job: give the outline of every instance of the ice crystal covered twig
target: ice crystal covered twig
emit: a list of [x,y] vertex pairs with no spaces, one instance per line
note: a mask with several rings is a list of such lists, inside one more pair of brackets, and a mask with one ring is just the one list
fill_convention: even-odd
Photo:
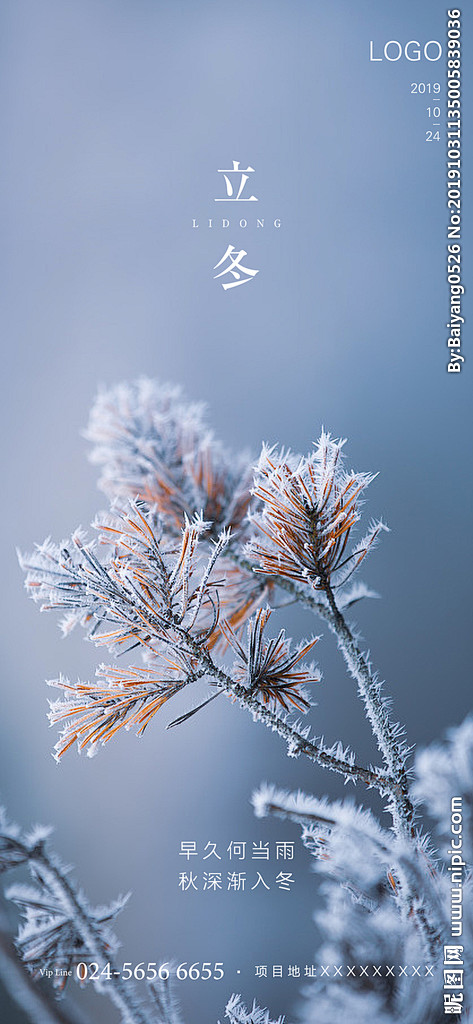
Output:
[[404,740],[405,729],[400,723],[392,721],[390,713],[390,700],[383,695],[383,684],[371,666],[367,657],[362,653],[354,636],[344,617],[338,608],[331,586],[327,583],[325,590],[330,609],[320,612],[334,633],[350,674],[356,681],[366,714],[389,774],[395,781],[396,786],[394,798],[390,800],[389,806],[393,819],[393,823],[398,834],[413,835],[414,810],[409,793],[409,786],[406,768],[406,761],[410,751]]
[[37,987],[29,974],[25,969],[13,946],[6,926],[3,922],[3,913],[0,917],[0,975],[3,984],[12,999],[33,1024],[91,1024],[90,1019],[77,1007],[64,999],[60,1002],[50,999],[46,992]]
[[[324,432],[307,458],[264,446],[249,495],[249,457],[233,460],[206,427],[200,406],[187,406],[178,390],[142,381],[101,394],[93,411],[87,436],[94,442],[93,460],[102,465],[101,486],[114,501],[111,512],[98,517],[99,542],[88,542],[80,530],[64,545],[43,544],[24,564],[30,593],[45,608],[62,608],[64,632],[81,622],[92,641],[121,655],[135,649],[143,655],[144,666],[100,665],[96,683],[53,681],[64,693],[51,707],[51,720],[64,726],[56,750],[59,758],[74,742],[92,752],[124,726],[143,732],[157,711],[180,691],[198,681],[208,681],[211,695],[169,724],[181,724],[222,693],[286,740],[290,756],[305,755],[318,764],[380,791],[394,820],[391,831],[381,827],[370,812],[342,803],[265,788],[255,801],[258,812],[280,814],[301,825],[303,840],[325,880],[327,911],[320,919],[327,938],[320,958],[333,963],[359,959],[409,962],[428,955],[439,969],[439,949],[447,925],[449,888],[443,860],[435,864],[429,843],[415,826],[404,728],[393,719],[389,699],[344,612],[362,598],[377,596],[362,584],[345,586],[386,527],[373,521],[361,541],[355,538],[364,492],[374,476],[344,471],[342,442]],[[280,590],[327,621],[354,681],[385,766],[363,768],[340,742],[328,746],[293,716],[309,711],[318,671],[304,661],[316,641],[312,637],[293,648],[282,628],[271,638],[266,633],[275,594]],[[306,1003],[305,1024],[324,1024],[330,1019],[381,1024],[435,1024],[442,1018],[438,980],[420,994],[403,978],[319,985]],[[448,817],[442,809],[447,779],[465,806],[465,848],[470,849],[473,730],[470,723],[451,739],[448,753],[439,751],[420,759],[416,795],[438,819],[441,838],[448,837]],[[254,1005],[250,1011],[234,995],[226,1007],[226,1018],[234,1024],[271,1024],[270,1012]],[[5,833],[4,858],[16,863],[15,835]],[[160,1018],[178,1021],[174,1008],[155,998]],[[24,904],[31,917],[31,895],[23,894]],[[233,651],[234,666],[222,659]]]
[[258,528],[258,534],[250,541],[249,551],[255,562],[255,571],[306,582],[316,590],[324,590],[327,579],[334,586],[342,586],[352,574],[371,548],[380,531],[385,528],[381,522],[373,523],[366,537],[349,554],[347,548],[353,528],[360,517],[360,496],[375,477],[369,474],[345,473],[342,464],[342,448],[346,441],[336,441],[323,430],[314,452],[305,458],[264,446],[256,470],[252,493],[261,504],[262,509],[250,514],[250,521]]
[[372,523],[365,537],[348,554],[348,545],[353,528],[360,518],[360,496],[373,479],[372,475],[344,471],[342,455],[343,441],[336,441],[323,431],[315,451],[307,459],[264,447],[255,472],[254,494],[261,504],[260,510],[249,516],[258,533],[248,544],[248,557],[255,560],[255,572],[269,574],[279,582],[282,578],[304,598],[304,587],[320,592],[326,600],[315,603],[315,609],[328,623],[335,635],[349,671],[355,680],[369,721],[389,774],[397,784],[397,795],[389,804],[396,830],[405,834],[412,832],[413,810],[409,796],[405,764],[408,750],[403,740],[404,728],[391,721],[388,702],[382,694],[382,685],[361,651],[336,602],[334,590],[345,584],[372,547],[380,532],[386,528],[382,522]]
[[248,1010],[244,1003],[243,1003],[239,994],[233,994],[227,1004],[225,1010],[225,1018],[232,1024],[284,1024],[285,1018],[280,1016],[276,1019],[271,1020],[269,1010],[261,1008],[254,1001],[252,1007]]
[[[119,652],[141,647],[149,663],[149,668],[100,666],[98,683],[71,682],[61,677],[50,682],[64,692],[61,700],[51,702],[50,721],[64,724],[55,752],[58,760],[74,742],[93,753],[99,743],[106,743],[122,728],[136,726],[141,734],[157,711],[180,690],[205,677],[287,741],[291,755],[306,754],[311,760],[389,793],[393,782],[375,769],[361,767],[337,745],[330,747],[310,737],[310,728],[301,729],[288,718],[288,708],[305,711],[311,703],[301,686],[315,680],[314,670],[305,668],[301,660],[316,641],[312,640],[293,651],[282,632],[274,641],[262,638],[269,612],[259,612],[249,621],[248,650],[246,654],[229,623],[221,619],[219,594],[225,578],[220,576],[219,559],[229,541],[225,530],[199,562],[200,539],[207,526],[200,516],[185,522],[180,542],[164,537],[161,523],[154,513],[134,501],[126,507],[114,506],[111,514],[98,516],[95,526],[109,551],[101,560],[98,542],[87,542],[82,532],[73,535],[72,541],[57,546],[48,541],[32,555],[22,558],[28,591],[43,610],[66,609],[69,617],[84,624],[93,643]],[[213,650],[217,634],[233,645],[240,658],[233,676],[214,659]]]
[[234,668],[235,677],[245,683],[249,693],[261,695],[263,702],[267,705],[271,700],[281,705],[286,711],[291,710],[291,706],[303,712],[309,710],[311,703],[310,697],[298,688],[304,685],[320,681],[320,676],[313,667],[300,665],[301,660],[311,651],[318,638],[302,644],[294,652],[285,636],[285,631],[281,630],[277,638],[270,640],[264,639],[264,630],[271,614],[271,609],[259,609],[248,622],[248,642],[246,651],[228,623],[222,623],[222,632],[239,658]]
[[[438,822],[436,838],[444,841],[439,857],[433,857],[428,837],[419,837],[416,845],[381,828],[371,813],[355,808],[351,802],[332,802],[309,795],[284,791],[265,784],[252,797],[258,815],[272,813],[285,817],[300,825],[302,841],[315,858],[314,865],[325,881],[326,906],[317,916],[324,940],[316,958],[320,963],[369,966],[354,966],[336,975],[320,977],[307,993],[302,1018],[304,1024],[326,1024],[326,1020],[347,1021],[363,1024],[368,1020],[390,1024],[440,1024],[445,1019],[443,995],[444,959],[450,948],[459,955],[464,973],[461,1020],[471,1020],[473,1009],[473,891],[471,873],[472,850],[469,817],[473,787],[472,731],[470,718],[462,726],[449,732],[446,744],[436,744],[416,757],[415,799],[425,801]],[[452,864],[451,828],[458,820],[458,808],[466,806],[461,838],[462,854],[456,854],[464,884],[448,877]],[[462,892],[461,938],[452,937],[452,892]],[[403,902],[399,878],[407,877],[416,905]],[[457,810],[452,823],[452,799]]]
[[[355,806],[351,801],[330,801],[301,793],[291,793],[264,785],[252,795],[256,815],[260,817],[269,814],[285,817],[301,825],[303,842],[314,855],[330,861],[330,871],[343,885],[345,880],[358,874],[360,881],[359,889],[370,887],[369,877],[374,865],[382,865],[391,890],[399,904],[408,915],[416,917],[430,953],[437,947],[439,937],[445,927],[445,914],[438,892],[428,856],[428,843],[419,836],[417,848],[404,838],[395,838],[378,823],[371,812]],[[420,907],[428,906],[428,915],[418,913]],[[426,928],[427,916],[431,924]]]
[[344,592],[338,592],[337,597],[337,604],[340,611],[343,611],[357,603],[361,600],[369,598],[372,599],[378,599],[380,595],[376,591],[369,589],[364,583],[356,582]]
[[132,499],[138,494],[151,505],[155,505],[166,521],[168,529],[179,535],[184,514],[191,518],[196,510],[201,510],[210,534],[216,539],[222,528],[229,528],[234,532],[241,529],[247,512],[250,495],[251,464],[248,455],[232,456],[215,439],[204,421],[203,405],[184,402],[180,389],[145,379],[131,384],[123,384],[99,394],[92,410],[86,436],[93,442],[92,461],[103,466],[99,485],[110,497],[123,496]]
[[444,844],[450,845],[452,837],[452,813],[458,813],[457,809],[461,806],[461,838],[462,858],[468,864],[473,866],[473,717],[469,716],[459,727],[448,731],[446,743],[437,743],[418,753],[416,760],[416,780],[412,790],[415,799],[425,804],[430,815],[436,820],[438,832]]
[[169,978],[147,984],[152,999],[155,1012],[153,1019],[153,1024],[183,1024],[183,1020],[181,1016],[179,1007],[173,990],[170,983]]
[[67,980],[67,972],[81,961],[96,961],[100,970],[110,964],[108,980],[95,982],[99,990],[105,990],[120,1011],[124,1024],[152,1024],[152,1019],[131,985],[123,981],[113,962],[113,952],[118,943],[110,928],[110,923],[122,908],[127,898],[121,898],[109,907],[92,908],[84,895],[68,877],[69,872],[47,848],[46,840],[49,830],[36,829],[29,835],[22,835],[18,828],[10,826],[3,817],[0,826],[0,866],[4,871],[26,863],[35,883],[34,887],[17,884],[10,886],[6,893],[7,897],[19,906],[25,918],[15,942],[21,958],[34,978],[46,970],[52,970],[54,986],[62,990]]

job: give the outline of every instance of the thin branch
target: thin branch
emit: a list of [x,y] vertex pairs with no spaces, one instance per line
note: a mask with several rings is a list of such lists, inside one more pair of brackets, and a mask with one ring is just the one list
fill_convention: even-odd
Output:
[[152,1019],[128,981],[124,982],[113,961],[97,926],[90,918],[79,893],[75,892],[67,879],[55,865],[46,852],[43,845],[41,843],[30,852],[29,861],[30,867],[38,870],[47,883],[51,884],[52,888],[60,893],[63,905],[68,909],[82,939],[99,964],[104,966],[110,963],[110,979],[107,988],[111,999],[120,1010],[125,1024],[151,1024]]
[[110,974],[105,991],[121,1012],[124,1024],[153,1024],[153,1018],[136,993],[129,981],[125,983],[113,961],[110,950],[101,932],[99,924],[92,919],[85,900],[67,879],[66,875],[47,852],[43,840],[31,845],[15,836],[14,845],[22,854],[36,880],[51,891],[59,900],[62,907],[71,920],[90,956],[101,968],[108,963],[110,967]]
[[43,990],[38,987],[25,969],[14,948],[9,936],[0,919],[0,974],[4,986],[11,998],[26,1015],[33,1024],[90,1024],[90,1019],[74,1005],[64,1002],[52,1002]]
[[359,647],[343,615],[337,605],[330,583],[326,580],[324,590],[330,607],[319,612],[335,635],[349,672],[358,685],[358,690],[365,707],[368,719],[389,773],[396,783],[394,802],[390,807],[396,831],[407,836],[413,836],[414,809],[409,794],[409,787],[405,764],[408,751],[403,739],[404,729],[398,724],[391,721],[386,700],[381,695],[381,685]]
[[[339,609],[330,583],[325,579],[323,588],[327,601],[320,601],[308,589],[291,580],[278,576],[267,576],[268,581],[291,594],[297,601],[325,620],[336,638],[350,674],[356,681],[372,730],[384,759],[391,783],[390,811],[397,834],[413,835],[414,810],[410,797],[405,762],[407,751],[401,738],[404,731],[400,726],[391,722],[387,706],[380,693],[380,684],[359,647],[342,613]],[[250,560],[239,555],[233,546],[226,552],[244,569],[253,571],[254,567]]]
[[[294,581],[278,575],[264,574],[264,580],[267,584],[276,586],[289,593],[293,597],[294,601],[300,603],[312,611],[322,615],[327,609],[326,603],[317,598],[305,587],[299,585]],[[245,556],[241,552],[231,541],[226,551],[226,555],[232,559],[239,567],[254,575],[255,563]]]
[[[396,795],[396,784],[393,779],[377,770],[359,765],[325,749],[320,742],[318,743],[299,732],[295,725],[289,723],[279,715],[267,708],[258,700],[241,684],[237,682],[221,668],[215,664],[210,654],[205,650],[187,634],[186,639],[196,657],[198,657],[207,675],[214,679],[221,688],[234,697],[257,719],[263,722],[267,727],[276,732],[287,742],[293,754],[304,753],[311,761],[356,781],[361,781],[370,787],[378,789],[380,793],[394,799]],[[175,627],[179,633],[181,628]]]

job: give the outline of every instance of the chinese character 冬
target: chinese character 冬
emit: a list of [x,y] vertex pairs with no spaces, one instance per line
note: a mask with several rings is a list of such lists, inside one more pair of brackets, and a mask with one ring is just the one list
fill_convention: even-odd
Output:
[[279,888],[282,890],[290,891],[290,886],[296,881],[293,877],[292,873],[288,873],[280,872],[277,876],[275,881]]
[[[233,160],[233,167],[230,169],[218,169],[218,173],[223,173],[225,181],[227,196],[221,199],[215,199],[214,201],[219,202],[258,201],[256,196],[252,195],[248,198],[242,197],[242,193],[249,178],[249,174],[254,173],[254,169],[250,165],[245,169],[240,168],[239,161]],[[238,187],[237,194],[234,193]]]
[[[247,256],[247,252],[243,249],[239,251],[235,249],[232,245],[229,245],[224,255],[219,262],[215,265],[213,269],[217,269],[228,259],[230,264],[217,275],[214,275],[214,280],[231,273],[234,280],[226,283],[222,283],[222,288],[225,290],[247,283],[254,278],[259,271],[244,267],[240,261]],[[247,275],[243,278],[242,274]]]

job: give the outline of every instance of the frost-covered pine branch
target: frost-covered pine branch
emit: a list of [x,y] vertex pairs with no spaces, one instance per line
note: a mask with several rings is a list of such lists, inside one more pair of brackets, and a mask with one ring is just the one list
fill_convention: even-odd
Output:
[[[324,430],[312,453],[305,457],[264,445],[249,495],[249,458],[231,459],[205,425],[202,407],[184,403],[180,390],[143,380],[131,385],[124,384],[100,394],[92,410],[87,436],[93,443],[92,459],[103,467],[100,484],[109,496],[138,494],[159,507],[170,531],[179,527],[179,514],[201,508],[215,521],[214,532],[222,523],[234,527],[226,557],[234,562],[234,584],[223,589],[227,600],[236,599],[236,606],[227,610],[231,625],[237,627],[280,586],[325,619],[335,635],[349,672],[354,678],[389,777],[394,780],[396,794],[388,802],[397,832],[412,833],[413,819],[406,768],[408,754],[403,727],[391,719],[390,703],[383,693],[383,686],[343,615],[343,609],[373,593],[359,584],[357,590],[341,591],[386,528],[382,521],[372,522],[365,536],[349,550],[353,531],[361,516],[363,493],[374,478],[372,474],[347,472],[343,464],[344,440],[335,440]],[[195,465],[219,466],[218,472],[195,472]],[[256,532],[250,538],[244,514]],[[255,574],[260,575],[264,592],[254,582]],[[217,478],[219,501],[214,499]]]
[[[59,546],[47,541],[22,561],[29,592],[43,609],[61,609],[64,634],[80,623],[91,641],[117,655],[142,654],[140,664],[99,665],[96,682],[75,682],[61,677],[51,682],[63,695],[51,703],[50,720],[62,727],[55,754],[59,760],[74,743],[91,754],[123,728],[143,733],[157,712],[183,690],[207,681],[210,695],[168,724],[173,727],[186,721],[222,694],[285,739],[290,756],[304,755],[317,764],[378,790],[392,816],[392,830],[383,828],[369,811],[344,803],[264,788],[255,799],[256,812],[279,814],[300,825],[303,839],[323,880],[327,903],[320,921],[327,937],[320,957],[327,962],[411,962],[428,957],[435,968],[434,983],[415,990],[403,975],[319,982],[306,1001],[304,1024],[326,1024],[327,1020],[397,1024],[438,1024],[443,1017],[439,977],[441,949],[448,926],[449,885],[444,852],[438,859],[415,821],[416,802],[423,801],[438,822],[438,837],[447,838],[449,825],[445,806],[450,786],[465,803],[465,849],[471,851],[473,734],[471,722],[449,738],[450,747],[419,757],[417,783],[411,787],[404,727],[393,719],[390,698],[344,613],[363,598],[378,596],[351,578],[386,528],[382,521],[373,521],[360,541],[355,536],[371,475],[344,470],[343,442],[324,432],[306,458],[265,444],[252,476],[250,456],[232,457],[205,424],[202,407],[185,403],[179,390],[144,380],[101,393],[93,409],[87,434],[93,445],[92,459],[102,467],[100,485],[112,500],[111,510],[95,519],[98,540],[88,540],[81,530]],[[321,675],[308,659],[318,638],[311,637],[294,646],[282,629],[269,636],[271,608],[299,602],[327,622],[357,687],[362,706],[383,760],[383,767],[361,766],[340,741],[329,746],[299,719],[313,708],[313,690]],[[269,1011],[255,1005],[249,1010],[233,995],[224,1014],[232,1024],[275,1024]],[[179,1024],[179,1012],[165,992],[155,991],[154,1000],[159,1022]],[[16,894],[32,920],[32,896]],[[470,937],[473,930],[470,915],[464,925]],[[4,855],[15,858],[13,845]]]
[[[335,591],[346,584],[378,539],[380,532],[388,528],[380,521],[372,522],[365,536],[349,549],[353,529],[361,517],[361,496],[373,479],[373,475],[344,471],[342,450],[346,441],[337,441],[323,431],[313,453],[305,458],[264,446],[255,473],[254,495],[260,506],[249,517],[257,532],[247,546],[248,559],[253,559],[255,572],[263,573],[297,588],[296,594],[304,601],[304,591],[320,593],[324,600],[315,602],[315,609],[328,623],[335,635],[349,671],[356,681],[366,714],[389,774],[397,784],[396,798],[390,800],[390,808],[396,829],[407,834],[412,832],[413,810],[409,795],[405,761],[409,752],[404,740],[404,728],[391,720],[389,701],[383,696],[381,683],[360,649],[336,601]],[[342,596],[342,605],[350,605],[353,599],[350,594]]]
[[[60,993],[65,988],[69,970],[78,981],[75,969],[80,962],[96,962],[99,968],[98,977],[94,984],[98,990],[108,995],[120,1011],[123,1024],[152,1024],[153,1018],[130,983],[123,981],[113,961],[113,955],[119,944],[110,926],[129,898],[121,897],[108,907],[92,907],[85,896],[70,878],[70,872],[48,848],[50,829],[38,828],[23,835],[18,827],[9,823],[1,809],[0,816],[0,873],[24,865],[29,869],[34,885],[13,884],[6,891],[6,897],[19,907],[23,918],[16,941],[16,947],[23,962],[33,978],[51,976],[53,985]],[[109,964],[106,981],[99,973]]]
[[113,500],[116,496],[133,499],[138,495],[151,506],[155,506],[165,520],[168,531],[179,536],[184,513],[190,520],[198,509],[208,524],[209,533],[215,540],[224,528],[235,534],[245,529],[245,520],[250,499],[251,461],[248,453],[237,456],[228,452],[215,438],[204,419],[204,408],[201,404],[184,402],[180,388],[165,385],[143,378],[132,384],[122,384],[109,390],[100,392],[92,410],[86,436],[93,444],[92,461],[102,467],[100,487]]
[[[385,876],[385,888],[392,892],[402,914],[418,929],[427,951],[432,955],[437,948],[445,925],[445,913],[433,880],[428,839],[419,836],[417,848],[403,837],[393,837],[392,833],[381,827],[371,812],[355,806],[351,801],[334,802],[301,793],[290,793],[265,785],[253,794],[253,803],[256,815],[260,817],[269,814],[287,818],[301,825],[303,843],[314,856],[330,862],[330,873],[356,896],[357,901],[368,906],[372,904],[370,874],[374,870],[374,877],[378,878],[380,864]],[[352,880],[359,876],[359,884]]]
[[48,993],[37,986],[31,976],[25,969],[13,945],[6,919],[6,915],[0,914],[0,976],[4,987],[13,1001],[33,1024],[91,1024],[90,1018],[76,1006],[70,1002],[63,999],[59,1002],[50,998]]
[[[141,735],[158,710],[182,690],[205,678],[217,692],[225,693],[285,740],[292,756],[303,753],[312,760],[341,773],[345,778],[359,779],[389,796],[393,782],[379,770],[357,766],[353,754],[337,744],[331,747],[311,736],[310,727],[300,727],[289,712],[305,713],[313,703],[308,688],[320,678],[315,668],[302,660],[313,648],[316,637],[294,649],[282,630],[274,640],[263,635],[271,613],[260,609],[247,622],[246,650],[221,611],[220,591],[225,587],[219,561],[230,539],[226,529],[209,546],[201,543],[208,526],[200,515],[185,521],[180,539],[165,536],[161,519],[141,502],[131,501],[123,508],[115,503],[110,513],[99,515],[94,523],[100,539],[88,542],[82,532],[76,532],[71,540],[55,546],[48,540],[31,555],[22,557],[27,589],[43,610],[61,610],[63,632],[81,622],[93,642],[119,654],[139,648],[146,659],[146,665],[126,667],[99,665],[97,682],[76,682],[60,677],[49,684],[62,690],[63,697],[51,703],[50,720],[63,726],[55,749],[58,761],[73,743],[92,754],[121,730],[136,727]],[[232,647],[237,656],[232,672],[215,656],[222,644]]]
[[448,730],[446,742],[437,743],[418,753],[416,760],[416,779],[413,788],[414,799],[425,805],[430,815],[436,820],[438,833],[442,841],[443,847],[449,846],[452,838],[452,802],[461,804],[461,831],[462,855],[467,864],[473,865],[473,717],[469,716],[458,728]]
[[154,1024],[184,1024],[174,990],[168,978],[159,979],[155,982],[150,982],[148,986],[154,1010],[153,1020]]
[[[461,726],[449,732],[446,744],[436,744],[416,756],[413,792],[416,803],[424,802],[437,823],[433,840],[441,846],[435,855],[429,836],[419,836],[418,847],[382,828],[371,812],[356,808],[351,801],[332,802],[299,792],[290,793],[265,784],[252,795],[256,815],[274,814],[288,819],[301,827],[301,840],[314,858],[314,867],[322,879],[326,905],[316,918],[324,938],[316,959],[321,964],[370,965],[366,970],[345,970],[341,975],[320,978],[306,994],[302,1018],[303,1024],[326,1024],[327,1020],[383,1024],[441,1024],[445,1019],[443,996],[445,946],[459,948],[464,978],[461,1020],[471,1020],[473,1013],[473,832],[471,812],[473,785],[473,731],[471,718]],[[452,938],[452,890],[457,888],[450,877],[452,862],[452,799],[465,810],[462,831],[462,897],[461,938]],[[415,905],[406,902],[398,879],[408,879],[410,893],[415,895]],[[423,965],[423,976],[416,974],[413,966]]]
[[285,1018],[280,1016],[276,1019],[272,1019],[269,1010],[261,1008],[254,1001],[250,1009],[242,1002],[240,994],[233,994],[227,1004],[225,1010],[225,1018],[232,1024],[284,1024]]

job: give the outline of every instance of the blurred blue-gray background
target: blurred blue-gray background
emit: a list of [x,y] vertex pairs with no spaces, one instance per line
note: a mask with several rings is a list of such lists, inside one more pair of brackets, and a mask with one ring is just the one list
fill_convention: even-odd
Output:
[[[254,820],[248,798],[261,780],[339,796],[342,784],[307,763],[287,759],[281,743],[228,702],[215,702],[179,730],[163,731],[170,714],[157,717],[141,741],[127,733],[91,761],[70,752],[58,769],[50,754],[56,735],[47,729],[45,680],[60,673],[88,679],[100,658],[78,633],[63,644],[52,617],[42,616],[26,598],[14,552],[50,535],[59,540],[105,505],[81,433],[98,386],[145,374],[182,384],[189,398],[206,401],[214,430],[231,447],[258,450],[263,439],[306,451],[322,426],[349,439],[346,456],[355,469],[381,471],[370,490],[367,516],[384,516],[392,531],[364,566],[362,577],[383,596],[356,609],[356,618],[413,743],[426,744],[469,711],[470,548],[468,365],[461,377],[446,374],[445,62],[369,62],[369,42],[446,39],[446,6],[441,2],[281,0],[224,4],[205,0],[5,0],[2,6],[4,314],[2,427],[4,467],[2,621],[4,625],[1,736],[1,794],[11,816],[25,826],[37,821],[55,824],[55,848],[76,872],[92,901],[103,902],[131,888],[133,897],[116,926],[123,943],[119,960],[224,961],[224,981],[185,983],[178,990],[188,1024],[214,1024],[233,990],[294,1018],[300,984],[286,977],[288,964],[311,964],[319,937],[311,916],[319,900],[306,853],[297,853],[294,892],[179,892],[180,842],[298,840],[289,823]],[[327,630],[316,651],[324,676],[312,718],[316,732],[353,744],[360,761],[376,760],[369,731]],[[234,217],[233,208],[214,202],[223,185],[217,170],[235,159],[256,169],[250,184],[260,203],[234,207],[250,220],[247,229],[206,227],[207,218]],[[245,263],[260,270],[254,282],[224,292],[212,270],[230,243],[249,252]],[[434,95],[411,94],[411,82],[441,83],[441,142],[425,142]],[[72,990],[95,1023],[118,1019],[106,999]],[[289,609],[285,621],[292,636],[313,632],[313,619]],[[284,980],[254,978],[255,964],[284,965]],[[3,1019],[10,1024],[24,1020],[6,1000]]]

